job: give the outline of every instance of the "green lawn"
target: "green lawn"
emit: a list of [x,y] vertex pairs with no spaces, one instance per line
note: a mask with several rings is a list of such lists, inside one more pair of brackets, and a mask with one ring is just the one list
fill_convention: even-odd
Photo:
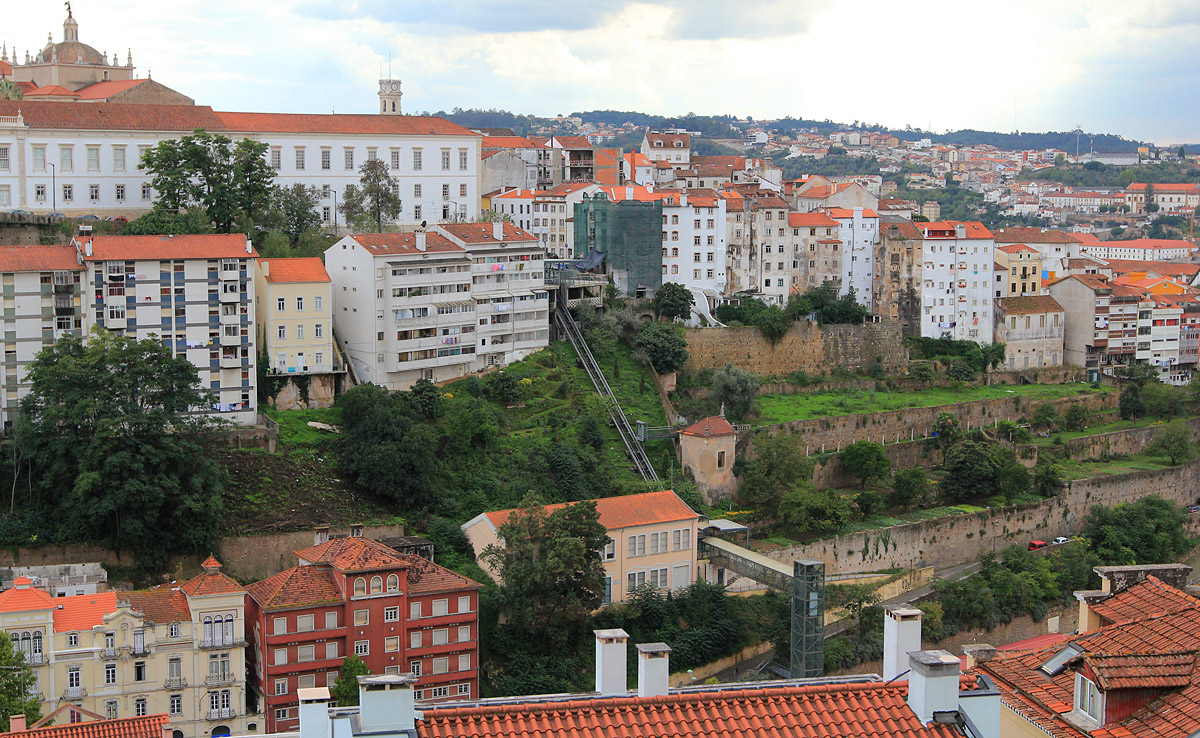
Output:
[[1150,456],[1142,454],[1124,456],[1107,461],[1062,461],[1056,462],[1065,477],[1069,479],[1082,479],[1096,476],[1125,474],[1138,471],[1155,471],[1170,467],[1165,457]]
[[1108,392],[1108,388],[1095,389],[1083,384],[1037,385],[967,387],[958,392],[945,388],[931,388],[917,392],[835,391],[789,394],[769,394],[760,396],[757,401],[759,424],[773,424],[815,418],[957,404],[970,401],[1020,396],[1039,401],[1049,400],[1081,394]]
[[1146,418],[1137,420],[1121,420],[1099,425],[1091,426],[1081,431],[1060,431],[1053,434],[1048,438],[1036,435],[1032,443],[1041,446],[1050,446],[1056,444],[1056,439],[1060,439],[1065,442],[1072,439],[1103,434],[1113,432],[1162,424],[1162,420]]

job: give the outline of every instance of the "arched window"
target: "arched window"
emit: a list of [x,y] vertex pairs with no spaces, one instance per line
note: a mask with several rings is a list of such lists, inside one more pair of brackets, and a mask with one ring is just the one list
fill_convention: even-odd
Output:
[[390,593],[399,592],[399,579],[397,575],[393,574],[388,576],[387,581],[387,591]]
[[42,634],[39,632],[34,632],[32,639],[32,657],[34,662],[40,662],[42,655]]
[[209,644],[213,642],[213,620],[211,616],[206,616],[203,620],[204,631],[203,640],[204,642]]
[[226,615],[224,622],[224,634],[225,638],[224,643],[228,645],[234,643],[234,619],[232,615]]
[[383,579],[379,576],[372,576],[370,586],[372,594],[377,594],[383,592]]
[[366,594],[366,580],[360,577],[355,580],[354,585],[354,592],[355,596],[362,596]]
[[21,649],[26,656],[28,661],[32,653],[32,638],[30,632],[27,631],[22,633],[21,638]]

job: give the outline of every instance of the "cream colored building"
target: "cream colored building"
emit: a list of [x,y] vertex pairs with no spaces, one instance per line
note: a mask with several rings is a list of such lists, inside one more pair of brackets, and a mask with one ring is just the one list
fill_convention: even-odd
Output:
[[679,432],[678,441],[679,454],[682,468],[691,475],[707,502],[730,497],[736,487],[736,479],[732,471],[736,454],[737,432],[723,415],[701,419]]
[[1042,256],[1036,249],[1024,244],[1009,244],[996,247],[994,253],[995,264],[999,267],[995,270],[996,283],[994,287],[996,299],[1002,298],[1041,295],[1046,293],[1042,286]]
[[[696,579],[697,515],[671,490],[606,498],[595,500],[600,522],[608,531],[610,542],[602,553],[606,575],[605,603],[623,601],[634,587],[645,585],[675,589],[690,586]],[[480,514],[461,526],[479,557],[492,544],[503,545],[497,532],[515,510],[504,510]],[[545,506],[546,513],[561,509],[563,504]],[[481,561],[481,565],[499,582],[498,574]]]
[[1064,354],[1065,310],[1051,295],[1012,297],[996,300],[996,315],[995,340],[1005,345],[1006,355],[1004,369],[1019,370],[1063,366]]
[[245,589],[220,572],[221,565],[212,556],[204,562],[204,572],[175,589],[169,588],[129,592],[109,592],[58,598],[33,587],[28,577],[16,580],[14,587],[0,594],[0,626],[33,665],[44,715],[68,703],[112,719],[154,714],[167,714],[173,738],[211,738],[215,736],[263,733],[261,716],[250,711],[247,704],[244,621]]
[[257,303],[255,308],[257,328],[271,371],[284,374],[320,374],[332,371],[334,363],[333,334],[333,297],[332,284],[321,258],[302,258],[259,259],[255,273]]

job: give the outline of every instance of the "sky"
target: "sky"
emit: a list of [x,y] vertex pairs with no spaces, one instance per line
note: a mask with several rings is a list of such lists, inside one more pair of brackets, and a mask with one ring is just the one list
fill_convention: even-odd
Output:
[[[379,78],[390,75],[403,81],[403,109],[409,113],[467,108],[493,108],[545,116],[597,109],[635,110],[659,115],[730,114],[766,119],[787,116],[945,130],[973,128],[1004,132],[1085,129],[1164,143],[1200,141],[1195,125],[1200,101],[1192,92],[1200,81],[1200,3],[1190,0],[996,0],[987,3],[958,0],[662,0],[587,2],[560,0],[125,0],[119,3],[79,0],[72,4],[83,42],[124,59],[129,48],[139,72],[218,110],[279,112],[375,112]],[[61,41],[65,7],[50,0],[16,3],[6,6],[0,41],[21,54],[45,46],[48,31]]]

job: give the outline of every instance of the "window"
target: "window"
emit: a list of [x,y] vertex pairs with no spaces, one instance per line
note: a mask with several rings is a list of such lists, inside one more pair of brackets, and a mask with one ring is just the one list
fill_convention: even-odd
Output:
[[467,642],[471,640],[470,633],[470,626],[459,626],[457,633],[457,642]]
[[288,663],[287,656],[287,648],[278,648],[274,650],[274,665],[285,665]]
[[354,596],[365,596],[367,592],[366,585],[366,580],[360,577],[355,580],[354,585]]
[[450,184],[442,184],[442,196],[443,200],[449,199],[450,195]]
[[431,699],[442,698],[449,696],[449,687],[435,687],[430,690]]
[[171,694],[169,697],[169,714],[174,715],[178,715],[182,714],[182,695],[178,694]]
[[399,649],[399,637],[385,637],[385,652],[397,652]]
[[108,685],[117,684],[117,665],[114,663],[108,663],[104,665],[104,684]]
[[415,676],[420,676],[422,672],[421,667],[421,661],[410,661],[410,672]]
[[45,202],[47,195],[47,190],[45,185],[35,185],[35,201]]
[[648,581],[651,586],[658,588],[666,588],[668,585],[668,571],[666,567],[651,569],[648,573]]
[[467,184],[460,184],[459,189],[459,197],[467,197]]
[[306,662],[315,660],[315,646],[311,644],[306,645],[301,645],[297,647],[297,662]]
[[1075,688],[1075,702],[1076,709],[1094,720],[1103,724],[1104,720],[1103,698],[1095,684],[1077,672]]
[[296,297],[296,310],[303,313],[304,307],[304,297]]
[[59,169],[60,173],[65,172],[69,172],[73,170],[73,147],[69,146],[60,146],[60,162]]
[[422,206],[418,205],[414,205],[413,211],[414,213],[414,219],[421,219],[422,215]]
[[469,671],[471,668],[471,658],[470,654],[460,654],[458,658],[458,671]]
[[297,689],[308,689],[316,687],[316,674],[305,674],[297,676]]
[[67,184],[62,185],[62,198],[64,202],[73,202],[73,185]]
[[467,683],[457,685],[457,694],[460,696],[470,696],[470,685],[471,684]]
[[432,617],[438,617],[448,615],[448,599],[433,600]]
[[118,702],[115,700],[107,700],[104,704],[105,717],[108,719],[117,719],[118,715]]
[[338,641],[331,641],[326,643],[326,659],[334,659],[339,657]]
[[393,170],[398,170],[400,167],[400,150],[396,149],[392,149],[390,152],[390,168]]
[[331,152],[329,148],[322,148],[321,153],[321,170],[331,170]]
[[354,170],[354,149],[351,147],[344,147],[344,168],[347,170]]
[[[672,532],[672,550],[677,551],[690,549],[691,539],[690,530],[686,529],[677,529]],[[723,454],[725,452],[719,452]]]
[[275,708],[275,720],[285,720],[289,718],[289,708]]
[[305,170],[305,149],[302,147],[295,147],[295,168],[300,171]]
[[632,535],[627,537],[627,557],[633,557],[642,556],[646,554],[646,535]]
[[147,700],[143,697],[135,698],[135,716],[145,716],[147,713]]
[[336,629],[338,620],[337,616],[337,612],[327,612],[325,616],[325,629]]
[[363,640],[355,641],[354,650],[355,654],[359,656],[369,655],[369,641]]
[[359,626],[364,626],[369,624],[369,614],[368,610],[363,609],[354,611],[354,625]]
[[637,587],[645,585],[645,580],[646,576],[645,572],[630,572],[627,576],[627,590],[631,590]]
[[45,146],[33,146],[33,165],[34,171],[46,171],[46,153]]
[[323,297],[319,295],[314,297],[314,311],[321,311],[323,308]]
[[283,634],[287,633],[287,621],[285,617],[277,617],[273,619],[273,634]]
[[414,171],[422,171],[422,150],[419,148],[414,148],[412,155],[412,167]]
[[0,188],[0,206],[6,207],[11,206],[11,185],[2,185]]
[[381,576],[373,576],[370,581],[370,590],[371,594],[378,594],[383,592],[383,580]]
[[143,183],[141,187],[141,199],[145,201],[152,199],[152,186],[148,183]]
[[410,602],[410,619],[418,619],[422,617],[422,608],[420,602]]
[[78,646],[78,633],[68,633],[67,644],[71,647]]
[[314,615],[310,614],[296,616],[297,618],[296,631],[299,633],[310,632],[315,630]]
[[181,658],[177,657],[169,658],[168,665],[168,679],[178,679],[182,678]]
[[115,187],[115,197],[118,202],[126,200],[126,186],[123,184],[116,184]]
[[432,674],[444,674],[449,672],[449,657],[440,657],[432,659]]
[[469,596],[460,596],[458,599],[458,607],[457,612],[461,613],[470,612],[471,610],[471,601]]
[[450,151],[445,149],[441,150],[441,171],[450,171]]
[[270,152],[270,167],[278,172],[281,168],[281,148],[276,146],[277,147],[271,147]]
[[459,155],[459,171],[467,171],[469,167],[468,162],[468,151],[465,149],[460,149],[458,153]]
[[278,325],[277,328],[277,337],[282,340],[286,338],[287,331],[285,325]]
[[616,543],[610,538],[603,551],[603,560],[608,561],[615,560],[615,549]]
[[449,630],[444,628],[440,629],[434,629],[432,632],[432,645],[434,646],[447,645],[449,641]]
[[296,339],[304,339],[304,325],[299,323],[296,327]]
[[146,680],[146,662],[142,661],[134,662],[134,682],[141,682]]
[[665,531],[650,534],[650,538],[649,553],[653,555],[667,552],[668,533]]
[[399,607],[388,607],[384,609],[384,622],[399,622]]
[[416,649],[422,647],[422,631],[410,631],[410,648]]
[[7,146],[0,146],[0,170],[8,171],[10,167],[10,148]]
[[609,604],[612,600],[612,579],[610,576],[606,576],[604,582],[604,593],[602,599],[602,604]]

